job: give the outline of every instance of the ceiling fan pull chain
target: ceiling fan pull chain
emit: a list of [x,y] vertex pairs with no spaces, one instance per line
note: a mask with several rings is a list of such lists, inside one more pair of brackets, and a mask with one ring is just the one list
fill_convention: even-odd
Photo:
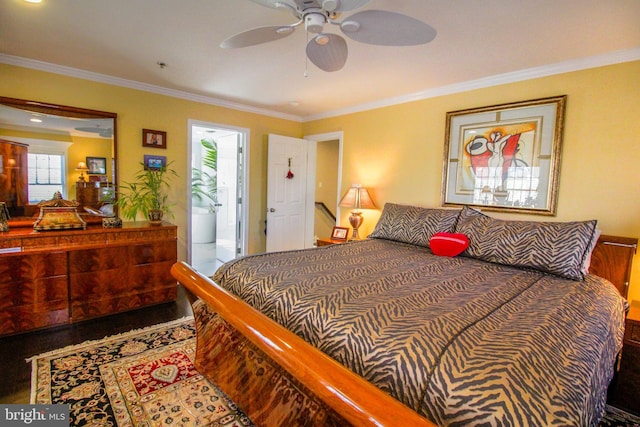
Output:
[[[308,78],[308,54],[307,56],[305,52],[305,67],[303,75],[306,78]],[[309,32],[305,30],[306,36],[306,42],[308,45],[309,41]]]

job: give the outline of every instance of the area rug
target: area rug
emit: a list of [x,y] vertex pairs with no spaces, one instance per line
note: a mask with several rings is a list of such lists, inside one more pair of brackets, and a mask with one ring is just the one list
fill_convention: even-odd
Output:
[[[222,391],[196,371],[192,363],[195,352],[195,330],[192,317],[179,320],[53,351],[31,358],[32,374],[31,403],[44,404],[68,404],[70,408],[70,426],[196,426],[253,427],[252,422]],[[640,427],[639,418],[607,405],[607,414],[599,426],[604,427],[614,426]]]
[[247,416],[219,389],[196,371],[192,363],[195,352],[195,330],[192,317],[179,320],[54,351],[31,358],[32,368],[31,404],[68,404],[70,408],[70,426],[209,426],[244,427],[253,425]]

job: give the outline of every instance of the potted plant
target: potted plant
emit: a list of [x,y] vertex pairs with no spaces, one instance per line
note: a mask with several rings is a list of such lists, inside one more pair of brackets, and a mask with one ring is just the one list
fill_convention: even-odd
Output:
[[214,140],[201,139],[202,151],[202,157],[201,161],[202,169],[194,167],[192,170],[192,198],[200,203],[192,205],[192,243],[209,243],[215,241],[216,229],[216,213],[219,206],[218,202],[217,175],[217,142]]
[[192,168],[192,194],[195,199],[199,201],[208,200],[208,208],[210,212],[215,213],[218,207],[217,190],[217,144],[215,140],[210,140],[202,139],[201,143],[204,148],[202,160],[202,165],[210,170],[210,172],[197,168]]
[[162,221],[163,216],[167,214],[172,217],[171,209],[173,204],[168,203],[168,195],[169,183],[172,177],[177,177],[177,174],[170,166],[172,162],[157,168],[147,168],[144,163],[140,163],[142,168],[137,174],[134,182],[124,182],[118,192],[118,198],[116,203],[125,219],[136,220],[138,213],[144,214],[152,225],[159,225]]

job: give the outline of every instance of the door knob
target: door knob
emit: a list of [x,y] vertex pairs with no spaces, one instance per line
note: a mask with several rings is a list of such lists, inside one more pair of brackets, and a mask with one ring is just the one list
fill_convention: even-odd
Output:
[[275,208],[271,208],[267,211],[270,212],[274,212],[277,210]]

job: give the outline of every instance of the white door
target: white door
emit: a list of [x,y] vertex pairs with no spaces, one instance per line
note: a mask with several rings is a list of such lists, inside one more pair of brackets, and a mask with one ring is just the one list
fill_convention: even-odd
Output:
[[216,138],[218,152],[217,157],[217,198],[216,223],[216,259],[222,262],[227,262],[235,258],[239,253],[240,246],[238,228],[241,224],[238,220],[238,209],[241,198],[239,194],[238,178],[242,172],[242,140],[240,132],[219,132],[220,136]]
[[308,172],[307,161],[309,141],[300,139],[270,134],[268,138],[268,164],[266,246],[267,252],[300,249],[305,248],[305,236],[308,217],[307,212],[307,198]]

